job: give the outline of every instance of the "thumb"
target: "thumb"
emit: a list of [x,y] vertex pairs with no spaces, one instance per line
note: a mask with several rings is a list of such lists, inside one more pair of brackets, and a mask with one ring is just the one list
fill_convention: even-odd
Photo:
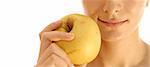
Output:
[[79,65],[73,65],[76,67],[86,67],[88,65],[86,64],[83,64]]

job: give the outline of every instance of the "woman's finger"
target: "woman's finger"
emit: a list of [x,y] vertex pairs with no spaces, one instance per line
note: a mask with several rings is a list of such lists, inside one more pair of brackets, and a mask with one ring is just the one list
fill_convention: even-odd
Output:
[[40,39],[41,38],[41,34],[44,32],[49,32],[54,30],[58,28],[59,26],[60,28],[61,23],[59,19],[58,21],[56,21],[52,23],[47,26],[41,31],[39,35],[40,35]]
[[53,41],[66,40],[71,40],[75,37],[74,36],[72,33],[68,33],[55,31],[50,31],[52,32],[44,32],[41,36],[41,43],[39,56],[40,58],[40,56],[48,47],[51,43]]
[[51,55],[47,58],[45,62],[44,61],[42,65],[50,66],[59,67],[69,67],[67,63],[56,55],[54,54]]
[[51,43],[51,41],[44,39],[46,40],[42,40],[41,42],[39,54],[39,58],[40,58],[42,54],[48,47]]
[[[61,24],[60,20],[56,21],[52,23],[47,26],[41,31],[39,35],[40,39],[40,40],[43,39],[42,36],[44,32],[49,32],[53,30],[58,28]],[[44,49],[45,49],[49,46],[51,42],[49,42],[46,40],[42,40],[44,42],[41,42],[41,44],[39,54],[39,58],[42,53],[43,53]]]
[[[73,36],[73,33],[59,32],[59,31],[44,32],[42,37],[43,40],[47,39],[46,40],[49,40],[49,41],[59,41],[59,40],[72,40],[74,36]],[[44,38],[44,39],[43,39]]]
[[39,59],[38,62],[38,64],[43,64],[41,63],[46,62],[44,61],[48,59],[49,56],[50,58],[51,54],[53,56],[54,55],[58,57],[68,64],[70,67],[71,65],[71,63],[66,53],[54,43],[52,43],[45,51]]

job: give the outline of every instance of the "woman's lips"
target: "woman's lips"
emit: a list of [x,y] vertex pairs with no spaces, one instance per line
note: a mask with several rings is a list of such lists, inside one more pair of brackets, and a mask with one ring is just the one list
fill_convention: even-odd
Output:
[[107,25],[108,26],[113,26],[120,25],[128,21],[129,20],[122,20],[124,21],[116,20],[103,20],[99,18],[98,17],[98,21],[99,21]]

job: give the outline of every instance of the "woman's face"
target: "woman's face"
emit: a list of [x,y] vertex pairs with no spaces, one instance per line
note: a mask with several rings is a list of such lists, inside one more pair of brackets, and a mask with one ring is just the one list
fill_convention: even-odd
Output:
[[97,23],[98,24],[101,31],[103,41],[104,40],[109,41],[118,40],[124,37],[125,37],[133,32],[138,29],[138,25],[141,17],[142,15],[147,2],[147,0],[83,0],[83,4],[85,9],[85,13],[89,16],[93,18]]

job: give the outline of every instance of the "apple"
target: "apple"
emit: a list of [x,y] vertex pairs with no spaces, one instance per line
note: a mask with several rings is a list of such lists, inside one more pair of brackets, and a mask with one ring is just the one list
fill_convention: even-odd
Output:
[[74,34],[75,35],[74,39],[70,41],[66,41],[62,40],[61,41],[57,41],[56,44],[65,51],[73,64],[85,64],[90,62],[95,59],[98,54],[100,50],[101,44],[101,36],[99,28],[95,21],[93,20],[89,17],[84,15],[78,14],[72,14],[68,15],[64,17],[60,20],[62,24],[61,25],[58,29],[55,30],[57,31],[68,32],[69,34],[69,32]]

